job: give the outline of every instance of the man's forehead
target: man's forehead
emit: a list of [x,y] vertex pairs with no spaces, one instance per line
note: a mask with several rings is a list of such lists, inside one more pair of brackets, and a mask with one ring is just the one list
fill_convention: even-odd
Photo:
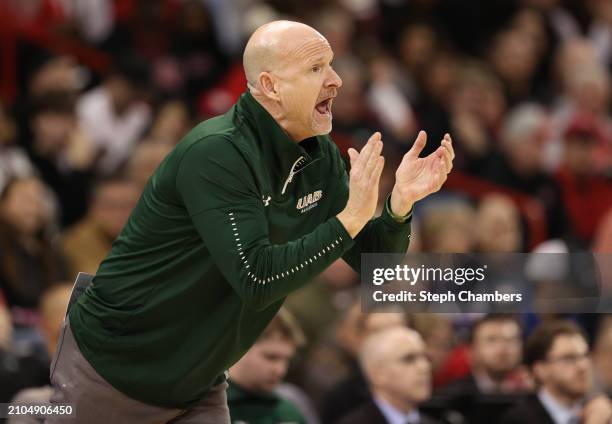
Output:
[[310,35],[309,37],[295,40],[291,40],[287,50],[287,58],[291,60],[299,60],[305,62],[311,62],[319,60],[324,60],[333,57],[333,52],[327,40],[323,37]]
[[588,345],[585,339],[581,335],[575,334],[561,334],[556,337],[550,349],[550,353],[563,352],[576,350],[576,348],[582,350],[586,347],[588,350]]
[[482,323],[476,332],[477,337],[483,334],[488,335],[500,335],[502,336],[513,335],[519,332],[520,330],[518,323],[512,320],[500,320],[498,321],[491,321]]
[[387,352],[387,354],[395,358],[400,358],[412,354],[417,354],[422,353],[425,349],[424,343],[420,337],[415,334],[406,334],[401,334],[401,337],[390,338],[387,342],[390,348]]

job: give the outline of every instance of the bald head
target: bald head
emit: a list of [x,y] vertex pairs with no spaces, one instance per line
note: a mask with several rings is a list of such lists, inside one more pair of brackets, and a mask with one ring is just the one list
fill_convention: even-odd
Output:
[[257,88],[259,75],[263,72],[268,72],[282,69],[303,52],[304,45],[309,41],[315,39],[327,42],[323,36],[312,27],[298,22],[282,20],[268,23],[255,30],[248,41],[243,56],[243,65],[250,90]]
[[407,413],[431,395],[431,365],[426,355],[424,342],[421,337],[416,331],[403,327],[395,327],[379,332],[367,338],[360,351],[360,363],[369,383],[370,390],[375,397],[385,400],[396,408]]
[[360,362],[367,375],[369,370],[373,370],[377,368],[382,364],[390,362],[405,350],[409,352],[416,351],[420,352],[422,347],[424,347],[424,343],[420,335],[415,331],[406,327],[400,326],[377,332],[367,338],[362,347],[360,354]]
[[285,21],[274,21],[257,29],[250,38],[245,49],[243,61],[250,94],[272,117],[294,142],[300,142],[310,137],[329,133],[332,128],[332,103],[342,82],[332,66],[333,52],[327,40],[313,28],[297,22]]

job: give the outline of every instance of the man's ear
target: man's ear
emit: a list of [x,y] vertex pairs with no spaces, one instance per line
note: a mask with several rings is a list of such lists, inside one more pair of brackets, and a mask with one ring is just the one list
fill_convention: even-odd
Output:
[[259,81],[260,89],[263,95],[272,100],[278,101],[280,100],[280,96],[277,79],[276,80],[275,76],[268,72],[262,72],[259,76]]
[[368,369],[364,369],[363,371],[369,383],[372,387],[378,387],[387,385],[387,381],[388,379],[385,370],[380,367],[369,367]]

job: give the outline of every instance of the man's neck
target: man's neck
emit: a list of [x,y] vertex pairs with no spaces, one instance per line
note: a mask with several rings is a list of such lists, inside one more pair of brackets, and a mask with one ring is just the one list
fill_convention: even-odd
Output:
[[302,137],[297,134],[293,134],[290,127],[289,121],[286,116],[282,111],[279,106],[272,101],[266,98],[257,90],[251,88],[250,92],[253,97],[272,117],[288,136],[296,143],[298,143],[308,137]]
[[374,397],[386,403],[398,411],[406,415],[410,414],[412,412],[416,409],[416,405],[412,404],[401,399],[389,393],[381,391],[374,390],[373,393]]
[[570,409],[576,406],[582,399],[582,397],[568,396],[570,395],[565,394],[558,390],[554,387],[550,386],[544,386],[540,389],[540,393],[544,392],[555,401],[564,407]]
[[507,376],[507,374],[494,374],[490,373],[483,369],[474,369],[472,373],[475,381],[480,391],[484,392],[499,391],[501,387]]

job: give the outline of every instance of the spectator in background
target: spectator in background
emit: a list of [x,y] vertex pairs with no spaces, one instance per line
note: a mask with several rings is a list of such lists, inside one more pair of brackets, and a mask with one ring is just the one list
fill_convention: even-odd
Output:
[[13,310],[13,318],[16,323],[31,326],[36,323],[36,312],[42,292],[53,283],[66,277],[63,260],[53,244],[54,226],[50,195],[44,184],[36,176],[10,181],[0,196],[0,289],[4,294],[9,305]]
[[[506,109],[506,101],[501,82],[486,64],[476,61],[467,61],[460,66],[452,90],[447,90],[449,99],[445,104],[449,104],[450,122],[453,133],[457,134],[458,166],[461,171],[477,176],[484,176],[489,162],[498,154],[499,149],[498,140]],[[445,124],[442,120],[438,125]]]
[[[29,387],[25,387],[14,396],[10,403],[31,406],[38,404],[48,404],[50,400],[53,390],[48,379],[49,366],[53,357],[60,334],[60,330],[65,316],[72,288],[72,283],[64,282],[66,283],[58,283],[46,290],[41,299],[40,311],[41,315],[40,330],[44,339],[48,356],[48,361],[44,365],[39,363],[39,371],[46,377],[46,381],[44,385]],[[44,422],[44,415],[39,415],[30,414],[22,416],[15,416],[9,417],[7,424],[35,424]]]
[[433,133],[437,134],[441,133],[443,128],[448,128],[450,123],[448,115],[451,102],[451,98],[457,81],[457,75],[460,71],[461,59],[455,52],[446,47],[435,52],[427,65],[428,71],[422,74],[421,90],[422,90],[417,103],[415,103],[415,112],[417,119],[426,128],[430,128]]
[[597,253],[612,253],[612,206],[606,213],[606,214],[601,220],[597,229],[592,247],[592,250]]
[[129,179],[133,180],[140,188],[141,192],[142,191],[150,177],[166,156],[172,150],[172,145],[164,142],[150,141],[145,140],[136,147],[132,153],[126,166],[126,173]]
[[1,193],[6,185],[11,179],[33,175],[34,168],[24,150],[19,146],[13,143],[16,135],[16,128],[14,123],[6,114],[0,101],[0,191]]
[[[402,91],[401,86],[401,73],[392,58],[380,53],[370,62],[370,71],[371,79],[367,94],[369,106],[382,125],[384,130],[393,137],[396,143],[407,143],[416,132],[417,125],[412,105]],[[422,154],[428,154],[430,149],[426,146]]]
[[430,397],[432,384],[431,365],[426,353],[425,344],[419,334],[414,331],[404,327],[397,327],[384,330],[372,335],[366,339],[360,350],[359,357],[361,366],[365,374],[373,399],[357,406],[337,422],[341,424],[384,424],[411,423],[432,424],[438,422],[419,411],[418,406]]
[[596,173],[593,166],[593,161],[600,135],[594,122],[587,118],[577,118],[566,131],[564,139],[565,140],[564,159],[557,173],[556,177],[562,192],[564,209],[567,210],[573,235],[580,241],[586,244],[591,242],[598,224],[612,204],[612,184],[601,176]]
[[185,103],[179,100],[170,100],[162,104],[159,108],[150,132],[149,137],[153,140],[173,145],[177,144],[192,126],[192,120]]
[[364,145],[368,137],[378,125],[377,121],[365,97],[365,90],[367,77],[365,65],[356,56],[345,56],[334,60],[334,68],[343,78],[342,95],[334,99],[334,127],[331,134],[343,155],[350,147],[359,148]]
[[491,44],[489,56],[489,60],[494,70],[504,84],[506,95],[510,105],[514,105],[523,102],[535,99],[535,90],[533,82],[539,63],[539,59],[536,42],[530,35],[519,29],[506,29],[495,36]]
[[[45,350],[43,355],[25,355],[15,349],[15,339],[11,337],[11,317],[7,308],[0,304],[0,383],[0,402],[5,403],[19,401],[29,402],[34,401],[48,403],[51,392],[49,384],[49,371],[50,359],[54,352],[59,335],[59,331],[63,320],[71,290],[71,283],[55,282],[43,293],[40,303],[40,319],[37,330],[41,333],[44,340]],[[9,420],[11,424],[42,423],[42,416],[34,420],[28,415],[18,416],[15,421]],[[21,389],[26,396],[15,396]]]
[[578,34],[579,30],[579,25],[575,17],[574,17],[560,0],[522,0],[522,3],[526,6],[534,9],[544,15],[547,22],[547,26],[550,27],[554,38],[566,41]]
[[287,373],[290,362],[299,347],[305,344],[304,334],[287,310],[281,309],[277,315],[270,323],[255,343],[236,364],[229,369],[229,384],[227,395],[231,421],[237,423],[263,424],[288,422],[305,424],[306,420],[291,402],[278,396],[275,392]]
[[484,196],[480,200],[476,214],[476,222],[478,222],[478,229],[476,232],[476,251],[486,253],[510,253],[523,251],[523,243],[519,210],[510,198],[502,194],[493,193]]
[[502,156],[488,162],[487,176],[492,182],[531,196],[542,202],[546,215],[548,231],[548,238],[558,238],[564,236],[566,232],[566,220],[559,187],[555,180],[544,172],[542,160],[544,144],[548,138],[548,114],[543,107],[534,103],[528,103],[517,106],[511,110],[504,123],[502,131]]
[[591,0],[586,3],[592,17],[592,21],[588,31],[589,38],[591,39],[596,50],[597,56],[601,64],[608,67],[612,64],[612,4],[606,0]]
[[438,396],[446,400],[450,407],[458,411],[466,418],[467,422],[475,424],[496,422],[503,411],[502,405],[498,405],[494,410],[486,407],[487,396],[496,395],[521,393],[529,387],[527,379],[520,371],[522,343],[520,326],[513,316],[492,314],[485,316],[474,323],[469,340],[469,355],[471,371],[468,375],[439,390]]
[[607,424],[612,418],[612,407],[608,398],[603,395],[587,398],[591,391],[592,366],[587,339],[582,329],[570,321],[550,321],[542,324],[532,332],[526,343],[524,361],[533,374],[537,387],[537,394],[528,397],[525,402],[511,409],[500,421],[504,424],[564,424],[581,422],[587,424]]
[[609,114],[609,105],[611,97],[611,91],[610,72],[605,68],[599,65],[585,65],[575,69],[575,73],[570,76],[566,109],[558,112],[566,112],[565,121],[560,122],[561,136],[561,142],[565,134],[575,124],[576,116],[591,121],[591,125],[600,133],[596,145],[596,155],[593,159],[593,168],[600,173],[610,172],[612,168],[612,121]]
[[68,263],[70,276],[75,277],[80,272],[95,274],[100,263],[110,250],[112,243],[119,235],[138,199],[140,194],[140,185],[128,179],[118,177],[100,181],[94,188],[89,210],[87,215],[80,221],[64,233],[63,240],[63,251]]
[[352,55],[352,40],[354,39],[356,28],[355,22],[349,12],[342,8],[338,7],[326,7],[317,15],[315,27],[317,27],[323,36],[325,36],[334,52],[336,60]]
[[[288,378],[292,381],[299,382],[300,386],[307,392],[314,403],[320,404],[322,396],[328,392],[347,376],[349,372],[345,353],[338,348],[336,337],[336,330],[339,320],[354,303],[359,285],[359,276],[345,261],[339,260],[334,262],[313,281],[287,297],[285,305],[297,319],[309,342],[305,348],[301,349],[295,360],[290,374]],[[318,311],[314,315],[313,310]]]
[[402,79],[401,83],[409,101],[413,103],[417,102],[425,93],[420,92],[421,80],[425,73],[432,71],[429,65],[439,47],[439,36],[431,25],[425,22],[415,22],[405,26],[399,35],[398,46],[399,60],[399,64],[401,71]]
[[412,314],[411,319],[414,328],[421,336],[425,342],[427,355],[430,360],[431,364],[434,381],[434,386],[446,383],[447,376],[445,366],[449,358],[455,343],[455,336],[452,322],[445,315],[441,314],[421,313],[423,314]]
[[94,148],[100,152],[100,157],[96,165],[96,170],[99,175],[107,176],[115,173],[128,158],[131,152],[151,122],[151,109],[145,101],[145,91],[148,87],[149,72],[146,64],[141,62],[137,57],[124,55],[117,60],[117,64],[101,85],[84,94],[79,100],[77,107],[77,112],[79,124],[90,137]]
[[535,100],[548,105],[552,99],[552,85],[550,76],[553,59],[553,53],[557,46],[557,39],[551,26],[545,14],[536,7],[525,5],[520,5],[513,15],[508,25],[509,28],[525,35],[531,40],[537,59],[537,66],[531,79],[532,90],[532,94],[529,100]]
[[324,396],[321,408],[321,419],[324,424],[335,422],[357,405],[368,402],[371,397],[363,371],[358,362],[359,353],[366,338],[381,331],[396,327],[407,327],[407,318],[404,314],[388,312],[378,313],[361,313],[361,305],[358,300],[347,312],[338,327],[337,334],[338,343],[345,350],[348,357],[349,375]]
[[85,69],[80,67],[74,58],[69,56],[57,56],[48,59],[36,69],[29,81],[28,91],[30,96],[35,99],[50,92],[58,92],[75,94],[82,89],[86,81],[84,75]]
[[594,160],[594,168],[599,172],[609,172],[612,167],[611,122],[608,109],[611,93],[610,76],[608,70],[598,62],[595,48],[587,39],[577,38],[562,44],[556,56],[556,74],[560,90],[552,111],[553,130],[550,143],[545,152],[545,162],[548,169],[555,171],[563,158],[564,136],[568,129],[573,123],[577,116],[584,117],[591,120],[603,137],[598,147],[597,156]]
[[208,8],[208,2],[197,0],[186,0],[175,4],[178,6],[175,26],[169,35],[167,50],[153,61],[154,66],[153,71],[155,81],[164,93],[175,96],[179,96],[186,101],[188,106],[192,111],[199,95],[213,87],[223,75],[228,63],[228,59],[220,49],[214,29],[214,22],[211,17]]
[[170,35],[177,23],[177,14],[181,3],[174,0],[132,0],[128,1],[119,1],[114,3],[115,24],[110,37],[104,44],[103,48],[114,57],[118,57],[127,51],[138,52],[147,63],[153,63],[165,54],[170,47]]
[[83,40],[96,44],[100,44],[107,39],[111,32],[114,24],[113,7],[113,3],[106,0],[58,0],[62,7],[63,15],[67,17],[66,27]]
[[522,349],[522,332],[519,324],[515,317],[497,314],[486,316],[474,324],[469,342],[470,348],[471,375],[466,378],[465,382],[474,389],[476,393],[511,393],[528,389],[528,382],[524,379],[520,369]]
[[92,170],[96,157],[96,153],[86,133],[78,126],[74,112],[74,98],[71,92],[47,92],[33,99],[34,106],[29,119],[32,136],[26,146],[30,159],[40,174],[42,180],[50,186],[57,195],[60,207],[61,221],[62,226],[70,225],[83,216],[87,208],[87,201],[93,176]]
[[11,346],[12,336],[12,327],[11,316],[5,300],[1,291],[0,292],[0,351],[5,351],[9,350]]
[[467,253],[472,251],[474,247],[475,237],[474,227],[476,225],[473,207],[467,202],[460,198],[449,198],[431,202],[425,206],[422,214],[420,231],[422,248],[422,252],[441,253]]
[[[339,260],[334,262],[311,283],[288,296],[285,305],[297,318],[309,341],[309,346],[328,336],[341,315],[354,305],[355,291],[359,284],[359,276],[345,261]],[[317,314],[312,314],[313,307],[317,309]]]
[[[9,308],[0,295],[0,383],[0,402],[9,402],[15,393],[22,388],[24,383],[20,380],[21,374],[20,363],[19,359],[12,350],[13,330]],[[32,383],[27,378],[25,384]]]

